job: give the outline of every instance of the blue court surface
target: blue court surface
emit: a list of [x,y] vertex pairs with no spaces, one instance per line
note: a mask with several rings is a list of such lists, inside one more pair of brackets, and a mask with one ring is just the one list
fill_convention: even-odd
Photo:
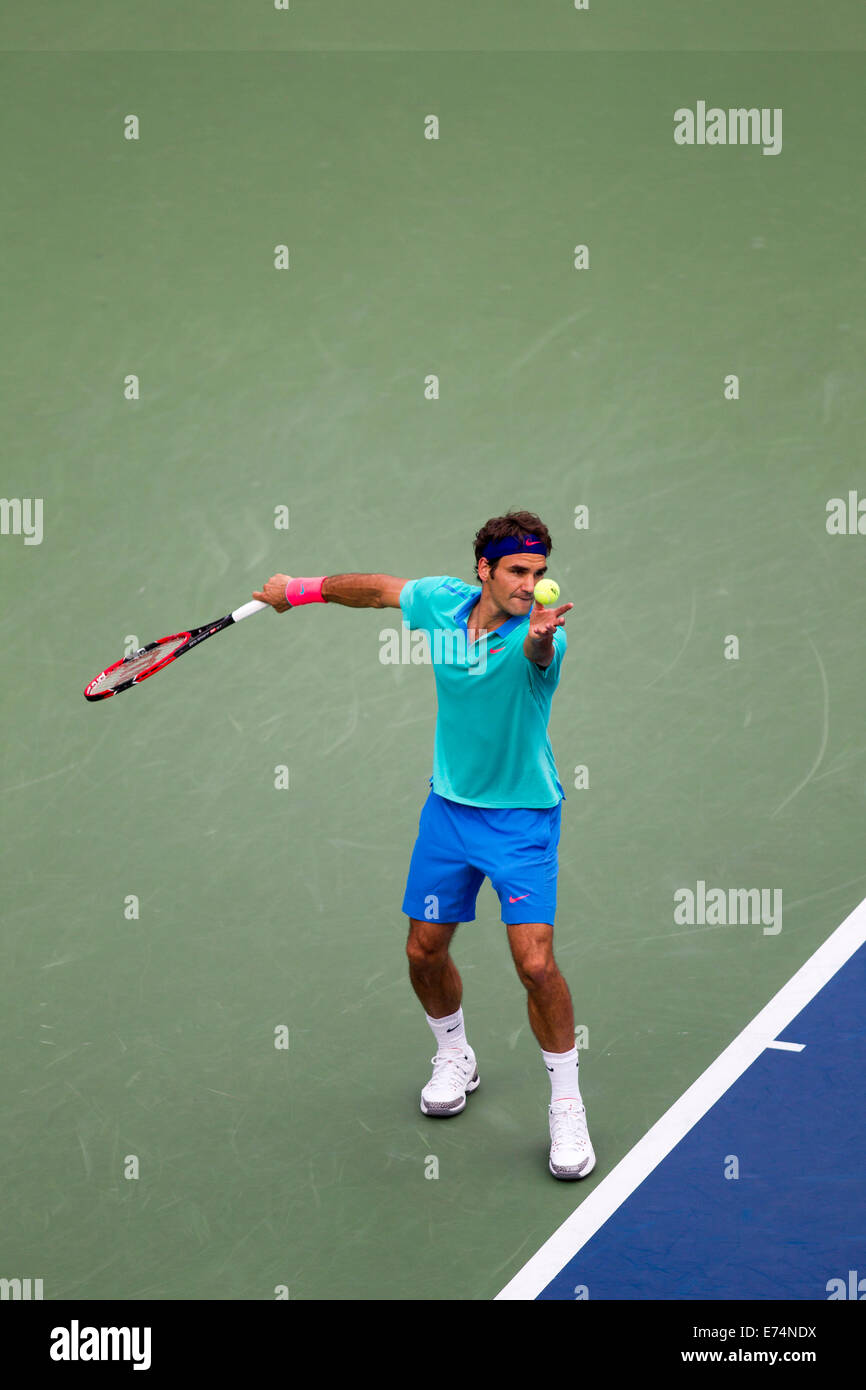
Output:
[[[683,1136],[631,1191],[635,1167],[627,1158],[610,1176],[609,1217],[584,1210],[603,1198],[604,1183],[498,1297],[549,1300],[819,1300],[849,1296],[866,1273],[866,1130],[863,1113],[863,1076],[866,1071],[866,946],[862,945],[864,914],[862,903],[688,1094],[646,1137],[646,1168],[679,1125]],[[688,1114],[724,1082],[724,1070],[739,1073],[694,1125]],[[744,1069],[741,1064],[750,1049],[757,1055]]]

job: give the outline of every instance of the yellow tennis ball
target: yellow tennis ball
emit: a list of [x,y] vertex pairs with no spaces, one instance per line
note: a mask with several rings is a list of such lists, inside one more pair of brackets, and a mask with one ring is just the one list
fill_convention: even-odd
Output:
[[534,592],[534,597],[537,603],[544,606],[549,606],[555,604],[559,598],[560,594],[560,589],[558,585],[555,581],[548,579],[542,579],[535,585]]

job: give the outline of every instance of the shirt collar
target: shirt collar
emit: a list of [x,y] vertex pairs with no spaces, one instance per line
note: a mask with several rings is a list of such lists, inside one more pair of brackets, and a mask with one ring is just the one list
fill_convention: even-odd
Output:
[[[481,595],[483,589],[479,587],[473,589],[469,596],[454,610],[453,617],[456,626],[461,627],[466,631],[468,617]],[[523,616],[517,615],[509,619],[495,630],[486,634],[488,639],[504,637],[521,624],[528,622],[529,614]]]

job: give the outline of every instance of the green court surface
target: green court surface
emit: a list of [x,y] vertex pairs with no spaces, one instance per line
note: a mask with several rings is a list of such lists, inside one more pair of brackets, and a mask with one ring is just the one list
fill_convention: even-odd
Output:
[[[225,6],[135,6],[7,6],[2,21],[5,499],[43,499],[42,543],[2,534],[3,684],[0,1182],[1,1276],[43,1278],[46,1298],[203,1299],[395,1300],[489,1300],[864,897],[863,536],[827,533],[829,499],[864,495],[863,8],[852,4],[700,7],[540,8],[536,28],[520,5],[438,6],[438,31],[425,10],[381,2],[369,5]],[[380,662],[382,636],[401,614],[330,607],[253,618],[132,693],[91,707],[83,685],[125,649],[236,609],[272,572],[473,576],[472,536],[486,519],[513,507],[537,510],[554,535],[550,571],[575,607],[550,732],[565,791],[556,946],[586,1038],[580,1073],[598,1165],[584,1185],[556,1184],[547,1173],[547,1082],[490,884],[454,944],[482,1084],[461,1118],[437,1124],[418,1110],[434,1042],[407,979],[401,895],[431,765],[436,700],[430,667]],[[672,113],[697,103],[784,111],[783,148],[677,146]],[[676,923],[674,892],[697,885],[783,891],[782,929]]]
[[651,51],[848,50],[866,47],[866,15],[859,0],[787,0],[728,0],[722,5],[703,0],[684,5],[670,0],[648,6],[644,0],[579,0],[539,0],[532,4],[509,0],[381,0],[219,0],[186,0],[181,7],[168,0],[80,0],[72,7],[64,0],[42,0],[37,6],[10,0],[0,18],[0,47],[52,51],[177,50],[380,51],[427,50],[539,50],[593,52],[606,49]]

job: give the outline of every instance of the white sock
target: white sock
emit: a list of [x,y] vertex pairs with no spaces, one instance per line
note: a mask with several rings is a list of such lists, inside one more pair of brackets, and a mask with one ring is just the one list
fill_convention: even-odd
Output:
[[550,1077],[552,1091],[551,1103],[572,1098],[577,1105],[581,1104],[578,1076],[579,1058],[577,1048],[572,1048],[568,1053],[552,1053],[542,1050],[542,1055]]
[[465,1036],[463,1012],[461,1006],[455,1013],[439,1019],[425,1015],[437,1041],[437,1050],[452,1048],[464,1049],[468,1044]]

